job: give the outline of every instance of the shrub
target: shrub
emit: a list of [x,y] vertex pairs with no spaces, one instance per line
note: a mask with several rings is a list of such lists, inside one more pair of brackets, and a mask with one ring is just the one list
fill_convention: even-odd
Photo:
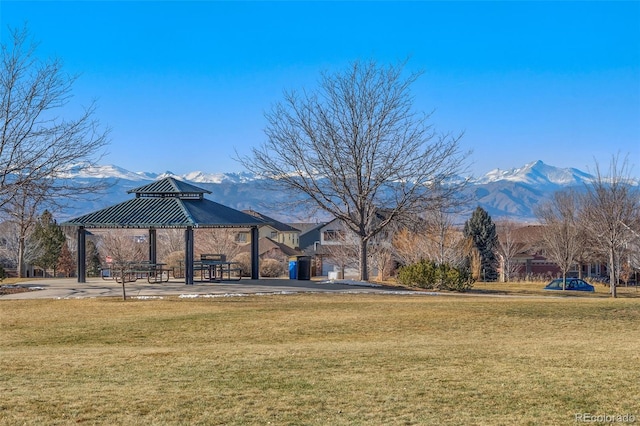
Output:
[[233,262],[238,262],[237,268],[238,266],[240,269],[241,276],[246,277],[251,276],[251,253],[240,253],[233,258]]
[[260,268],[260,275],[263,277],[278,277],[282,276],[285,272],[285,268],[282,262],[275,259],[265,259],[261,261]]
[[398,274],[398,282],[404,285],[420,287],[419,288],[458,291],[462,292],[471,288],[474,281],[468,268],[457,268],[447,264],[436,264],[430,261],[422,260],[420,262],[402,267]]

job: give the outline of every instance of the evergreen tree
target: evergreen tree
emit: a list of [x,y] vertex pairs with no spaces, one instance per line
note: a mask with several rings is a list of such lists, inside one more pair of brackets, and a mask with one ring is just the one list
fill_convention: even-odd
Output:
[[487,212],[478,206],[469,220],[465,223],[463,232],[465,237],[472,239],[473,244],[480,254],[481,270],[481,279],[488,281],[492,281],[497,279],[497,261],[495,251],[498,245],[498,239],[495,225]]
[[35,229],[32,237],[36,240],[39,248],[38,254],[34,260],[33,264],[40,267],[45,270],[53,269],[55,277],[56,269],[63,245],[67,240],[62,230],[57,224],[52,215],[49,211],[45,210],[36,223]]

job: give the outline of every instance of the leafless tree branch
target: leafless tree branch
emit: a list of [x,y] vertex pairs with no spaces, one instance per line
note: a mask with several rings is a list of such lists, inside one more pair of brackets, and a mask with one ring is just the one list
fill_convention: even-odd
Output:
[[[317,91],[289,92],[267,114],[266,143],[252,150],[252,155],[238,159],[247,169],[272,181],[272,189],[291,192],[297,203],[306,202],[342,221],[360,238],[361,279],[368,279],[366,250],[368,242],[388,225],[404,215],[420,213],[460,193],[464,183],[457,179],[463,170],[466,155],[460,152],[459,142],[462,135],[438,134],[429,122],[431,115],[415,113],[410,89],[420,73],[403,77],[404,65],[381,67],[372,61],[354,63],[342,73],[322,73]],[[377,213],[384,208],[383,216]]]
[[28,43],[28,30],[24,28],[11,30],[11,45],[2,44],[0,63],[0,207],[8,203],[25,188],[36,191],[36,197],[46,193],[48,201],[52,202],[76,194],[96,191],[97,187],[84,188],[66,182],[62,177],[71,164],[82,162],[88,166],[93,165],[108,142],[108,130],[103,130],[95,117],[95,104],[93,103],[74,119],[65,118],[57,115],[68,106],[72,98],[71,88],[78,77],[64,73],[60,59],[40,60],[35,56],[36,45]]

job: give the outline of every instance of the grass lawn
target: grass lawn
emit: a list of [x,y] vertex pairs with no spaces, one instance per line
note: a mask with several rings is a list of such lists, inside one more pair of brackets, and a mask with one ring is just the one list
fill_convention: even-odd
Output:
[[71,300],[0,300],[0,424],[239,424],[376,424],[437,424],[542,425],[575,424],[576,414],[607,415],[631,415],[640,423],[640,302],[639,298],[561,297],[532,298],[512,297],[363,295],[309,294],[202,299],[122,300],[114,298]]

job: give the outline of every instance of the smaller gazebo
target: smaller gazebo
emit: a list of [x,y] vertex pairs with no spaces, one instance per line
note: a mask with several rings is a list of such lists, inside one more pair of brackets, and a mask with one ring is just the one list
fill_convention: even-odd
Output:
[[266,223],[261,219],[204,198],[204,194],[212,192],[171,177],[168,177],[128,191],[135,194],[135,198],[67,221],[62,225],[78,227],[78,282],[82,283],[86,282],[86,241],[85,230],[89,228],[145,228],[149,230],[149,262],[156,264],[156,229],[167,228],[185,228],[185,284],[193,284],[194,258],[194,228],[251,228],[251,279],[259,279],[258,226]]

